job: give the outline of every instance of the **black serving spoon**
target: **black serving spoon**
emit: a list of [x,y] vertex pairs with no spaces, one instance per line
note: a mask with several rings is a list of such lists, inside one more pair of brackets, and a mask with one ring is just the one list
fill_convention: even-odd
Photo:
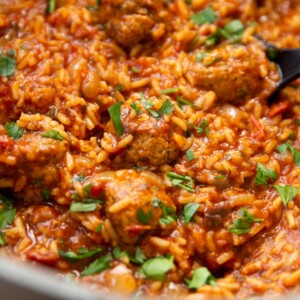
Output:
[[256,33],[256,38],[262,42],[265,46],[267,55],[270,60],[277,64],[281,79],[280,80],[273,94],[269,97],[268,102],[271,103],[275,101],[278,95],[280,90],[297,78],[300,77],[300,48],[294,49],[281,49],[276,47],[272,44],[266,41],[260,36]]

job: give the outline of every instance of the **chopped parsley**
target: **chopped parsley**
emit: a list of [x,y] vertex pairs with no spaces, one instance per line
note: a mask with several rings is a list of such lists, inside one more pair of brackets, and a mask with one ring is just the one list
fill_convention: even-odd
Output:
[[186,280],[188,284],[188,288],[191,289],[197,289],[202,286],[206,284],[212,285],[216,285],[215,278],[206,267],[202,267],[198,268],[193,271],[193,275],[191,280]]
[[222,179],[226,177],[226,175],[224,174],[217,174],[219,175],[215,175],[214,178],[217,179]]
[[115,104],[108,108],[108,111],[110,115],[112,121],[115,129],[117,133],[118,136],[122,136],[123,132],[123,129],[121,121],[121,102],[120,102],[115,103]]
[[229,39],[237,35],[239,35],[243,32],[245,28],[243,24],[240,20],[236,19],[234,20],[233,20],[224,26],[220,31],[221,34],[224,38]]
[[170,102],[171,101],[167,99],[162,105],[158,111],[157,112],[158,116],[161,117],[163,116],[163,114],[169,115],[173,110],[174,109],[174,105]]
[[96,229],[95,227],[95,232],[101,232],[103,225],[103,223],[99,223],[99,225],[97,225]]
[[193,180],[191,177],[183,175],[180,175],[176,173],[172,172],[167,172],[167,176],[173,186],[177,186],[190,192],[194,192],[195,191],[192,185],[193,185]]
[[86,177],[81,174],[78,175],[74,175],[72,181],[75,182],[82,182],[80,183],[84,182],[85,178]]
[[89,212],[94,211],[99,203],[99,202],[90,203],[78,202],[72,202],[70,206],[70,211],[73,212]]
[[129,255],[127,251],[121,251],[120,247],[118,246],[114,248],[112,252],[113,258],[117,260],[118,260],[122,257],[129,257]]
[[52,129],[46,132],[47,133],[42,134],[42,137],[46,138],[50,138],[62,141],[63,140],[64,140],[63,136],[56,130]]
[[143,263],[140,269],[140,273],[144,275],[147,279],[163,281],[164,279],[165,274],[169,271],[174,268],[173,257],[174,256],[169,256],[171,257],[158,257],[152,258]]
[[204,24],[209,23],[211,24],[214,23],[217,18],[217,14],[216,13],[211,7],[208,7],[202,11],[192,15],[191,18],[192,21],[196,24],[200,26]]
[[278,176],[276,172],[270,169],[268,169],[265,167],[260,163],[258,163],[257,167],[257,171],[255,179],[255,184],[258,185],[263,184],[268,185],[268,181],[271,180],[275,180]]
[[0,76],[11,76],[14,74],[16,67],[16,63],[15,52],[14,50],[10,50],[7,52],[7,56],[4,52],[1,52],[0,57]]
[[141,114],[142,113],[140,108],[138,107],[136,103],[133,103],[129,105],[133,108],[137,115]]
[[260,223],[264,220],[258,218],[254,218],[252,214],[245,208],[243,208],[238,212],[239,218],[235,220],[231,226],[230,226],[228,231],[232,233],[239,234],[244,234],[250,232],[250,224],[253,223]]
[[278,152],[283,153],[287,150],[289,150],[292,154],[294,158],[294,160],[297,166],[300,166],[300,152],[294,148],[291,144],[287,143],[285,143],[281,145],[276,148]]
[[[3,206],[2,207],[0,211],[0,229],[6,229],[8,225],[11,225],[14,220],[16,214],[16,210],[17,209],[13,208],[13,200],[5,196],[0,194],[0,202],[1,200]],[[0,234],[0,246],[3,246],[5,243],[5,236],[3,231],[1,231]]]
[[14,138],[12,139],[17,140],[21,138],[24,134],[24,130],[18,126],[15,122],[8,122],[5,124],[5,128],[9,137]]
[[208,135],[210,131],[209,129],[209,125],[207,119],[202,119],[202,120],[199,125],[200,126],[194,126],[194,129],[195,127],[197,133],[200,134],[204,133],[203,132],[207,135]]
[[186,225],[187,224],[193,219],[193,217],[200,205],[201,204],[195,203],[189,203],[184,206],[183,214],[185,221]]
[[164,224],[168,225],[169,224],[173,224],[177,219],[177,215],[175,215],[175,209],[172,207],[164,205],[164,203],[159,199],[155,197],[153,200],[153,204],[154,208],[161,208],[161,209],[163,213],[163,218],[162,216],[159,220],[160,224]]
[[129,258],[132,263],[139,264],[143,264],[146,260],[147,259],[140,247],[137,247],[136,249],[135,256],[130,256]]
[[137,215],[138,221],[145,225],[147,225],[152,217],[153,214],[151,210],[149,213],[145,213],[143,209],[141,208],[139,208]]
[[88,183],[90,184],[85,185],[83,190],[84,194],[86,197],[90,195],[91,190],[93,186],[92,187],[92,183]]
[[50,189],[45,188],[41,190],[41,196],[43,199],[44,200],[49,200],[51,198],[51,194],[49,190]]
[[90,275],[97,274],[105,270],[110,268],[110,263],[112,259],[111,254],[108,254],[104,256],[97,259],[84,269],[82,273],[81,272],[81,276],[86,276]]
[[201,62],[206,55],[206,53],[198,53],[197,55],[196,62]]
[[55,9],[56,5],[56,0],[48,0],[47,14],[48,13],[53,13]]
[[298,192],[298,188],[291,186],[287,185],[283,186],[278,185],[274,185],[274,187],[281,198],[283,202],[284,206],[286,206],[288,202],[292,200],[297,196]]
[[192,149],[190,149],[186,151],[186,156],[188,161],[191,161],[195,159],[194,152]]
[[174,87],[176,88],[171,88],[163,90],[161,92],[162,95],[166,95],[174,93],[178,93],[179,89],[178,91],[178,88]]
[[180,96],[179,95],[176,99],[179,106],[181,107],[182,105],[183,104],[191,106],[193,106],[193,103]]
[[135,73],[140,73],[141,69],[140,71],[140,68],[133,66],[131,69],[132,72]]
[[123,91],[124,87],[124,84],[119,84],[115,89],[115,91],[121,91],[119,92]]
[[71,251],[66,251],[59,249],[58,252],[60,256],[66,260],[71,261],[75,261],[88,258],[93,256],[101,252],[103,250],[99,248],[97,249],[89,250],[86,248],[80,248],[76,252],[69,250]]

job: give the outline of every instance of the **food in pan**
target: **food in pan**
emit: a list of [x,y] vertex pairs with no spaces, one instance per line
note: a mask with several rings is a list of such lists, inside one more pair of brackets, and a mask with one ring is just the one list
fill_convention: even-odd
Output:
[[273,60],[277,53],[268,51],[255,34],[281,48],[300,48],[300,4],[298,0],[176,0],[172,1],[152,0],[0,0],[0,186],[1,190],[0,233],[1,253],[52,267],[62,277],[89,284],[90,288],[125,294],[154,296],[165,295],[192,300],[207,296],[244,297],[266,295],[281,295],[295,290],[300,280],[300,198],[299,194],[300,182],[300,81],[296,80],[282,91],[274,103],[269,101],[281,77]]

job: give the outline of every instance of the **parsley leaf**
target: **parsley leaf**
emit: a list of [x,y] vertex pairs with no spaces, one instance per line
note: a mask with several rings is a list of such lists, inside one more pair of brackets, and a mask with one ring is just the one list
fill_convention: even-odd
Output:
[[18,126],[15,122],[8,122],[5,124],[5,128],[9,137],[11,137],[15,140],[17,140],[21,138],[24,134],[24,130]]
[[276,172],[270,169],[268,169],[265,167],[260,163],[258,163],[257,168],[257,173],[255,179],[255,184],[258,185],[263,184],[267,185],[268,183],[267,179],[271,180],[275,180],[278,176]]
[[136,249],[135,256],[130,256],[130,261],[136,264],[142,264],[147,259],[140,247],[137,247]]
[[178,93],[179,89],[178,91],[178,88],[174,87],[176,88],[171,88],[163,90],[161,92],[162,95],[166,95],[174,93]]
[[55,9],[56,5],[56,0],[48,0],[47,14],[48,13],[53,13]]
[[127,251],[121,251],[120,247],[118,246],[114,248],[112,252],[113,258],[118,260],[122,257],[127,256],[125,257],[129,257],[129,255]]
[[140,108],[138,107],[136,103],[133,103],[129,105],[135,110],[135,111],[137,115],[141,114],[142,113]]
[[71,251],[66,251],[59,249],[58,252],[60,256],[66,260],[71,261],[71,262],[74,261],[88,258],[93,256],[99,253],[103,250],[99,248],[99,249],[88,250],[87,248],[81,248],[77,250],[77,253],[74,252],[70,250]]
[[258,218],[254,218],[250,212],[245,208],[241,209],[238,214],[239,218],[234,221],[232,227],[231,225],[228,231],[237,234],[244,234],[250,232],[250,224],[253,223],[260,223],[264,220]]
[[123,132],[123,129],[121,121],[121,102],[118,102],[108,108],[108,111],[112,120],[114,126],[118,136],[122,136]]
[[14,50],[9,50],[6,56],[3,52],[0,55],[0,76],[11,76],[14,74],[16,67],[15,51]]
[[276,148],[278,152],[283,153],[287,150],[289,150],[292,154],[294,158],[294,160],[297,166],[300,166],[300,152],[294,148],[291,144],[287,143],[285,143],[281,145]]
[[105,270],[110,268],[110,263],[112,258],[110,253],[106,255],[97,259],[93,262],[87,267],[85,268],[81,274],[81,276],[86,276],[90,275],[97,274]]
[[139,73],[141,71],[140,68],[133,66],[131,69],[132,72],[135,73]]
[[189,101],[182,97],[178,96],[176,99],[179,106],[181,107],[182,105],[183,104],[191,106],[193,106],[193,103]]
[[155,197],[153,200],[153,206],[156,208],[160,207],[163,213],[163,217],[160,218],[159,221],[162,224],[172,224],[176,221],[177,217],[175,214],[175,210],[173,207],[164,205],[164,203],[159,199]]
[[124,84],[119,84],[115,89],[115,91],[121,91],[119,92],[123,91],[124,87]]
[[174,268],[173,257],[173,256],[168,257],[170,258],[164,257],[160,257],[152,258],[143,263],[141,267],[140,271],[147,279],[163,281],[165,274],[173,268]]
[[60,141],[64,140],[63,136],[56,130],[52,129],[46,132],[47,133],[42,134],[42,137],[56,139],[56,140],[60,140]]
[[44,200],[49,200],[51,198],[51,194],[48,188],[45,188],[41,190],[41,196],[43,199]]
[[97,208],[98,204],[101,204],[102,202],[101,200],[93,199],[83,199],[83,202],[72,202],[70,206],[70,211],[73,212],[89,212],[93,211]]
[[298,188],[291,186],[287,185],[283,186],[278,185],[274,185],[274,187],[280,196],[283,202],[284,206],[286,206],[289,201],[295,198],[298,193]]
[[139,221],[140,222],[145,225],[147,225],[152,217],[152,212],[151,210],[148,214],[144,212],[142,208],[139,208],[137,215],[137,217]]
[[185,219],[185,223],[187,224],[191,221],[193,217],[200,205],[201,204],[195,203],[189,203],[184,206],[183,215]]
[[189,281],[188,286],[189,289],[196,289],[206,284],[215,285],[216,285],[215,278],[206,267],[202,267],[194,270],[193,273],[192,279]]
[[188,161],[191,161],[195,159],[194,153],[192,149],[190,149],[186,151],[186,156]]
[[164,114],[168,115],[173,111],[174,107],[174,105],[169,101],[171,100],[166,100],[162,105],[158,111],[157,112],[158,116],[160,117]]
[[[0,194],[0,199],[3,205],[3,206],[0,211],[0,229],[4,229],[7,228],[8,225],[11,225],[14,220],[16,214],[16,210],[17,209],[13,208],[12,199]],[[0,244],[2,247],[5,243],[5,237],[4,232],[0,232]]]
[[207,7],[206,9],[198,13],[194,14],[191,16],[191,20],[195,23],[200,26],[206,23],[214,23],[217,18],[217,14],[215,12],[211,7]]
[[209,129],[209,125],[207,119],[202,119],[202,120],[199,126],[194,126],[194,129],[195,127],[197,133],[200,134],[202,134],[204,131],[206,135],[208,135],[210,130]]
[[194,188],[192,187],[193,181],[193,180],[191,177],[177,174],[178,173],[171,172],[167,172],[167,176],[173,186],[177,186],[190,192],[195,192]]
[[84,182],[85,178],[85,176],[81,174],[77,175],[74,175],[72,181],[75,182],[82,182],[80,183]]

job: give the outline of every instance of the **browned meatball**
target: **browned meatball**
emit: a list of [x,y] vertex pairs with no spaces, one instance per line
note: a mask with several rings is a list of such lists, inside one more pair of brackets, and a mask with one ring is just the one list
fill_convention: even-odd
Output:
[[127,48],[130,48],[148,37],[156,22],[156,15],[161,5],[161,1],[157,1],[158,3],[153,4],[152,1],[130,0],[116,0],[114,1],[104,2],[104,6],[100,15],[100,20],[102,19],[106,22],[107,34],[121,45]]
[[[127,161],[132,162],[140,166],[148,166],[150,165],[157,166],[170,163],[178,157],[180,150],[178,144],[174,141],[173,134],[176,133],[182,136],[184,135],[184,131],[172,122],[169,118],[175,115],[174,111],[166,118],[165,114],[159,118],[153,117],[143,105],[140,98],[134,100],[133,98],[122,105],[121,114],[123,129],[123,133],[133,135],[133,140],[127,147],[125,157]],[[153,97],[148,100],[154,104],[153,109],[158,110],[164,102],[164,100]],[[105,131],[111,133],[116,136],[116,132],[111,120],[107,125]],[[131,106],[132,102],[133,102],[140,107],[141,112],[140,114],[136,114]]]
[[134,170],[120,170],[115,173],[115,178],[108,183],[105,188],[106,204],[106,214],[122,241],[127,244],[133,244],[143,235],[148,232],[159,228],[161,224],[160,219],[164,215],[163,210],[167,209],[170,214],[174,213],[176,208],[172,201],[164,190],[164,185],[161,179],[153,173],[149,172],[138,172]]
[[263,50],[256,48],[255,49],[244,46],[227,46],[215,50],[206,55],[200,63],[193,63],[190,69],[190,74],[194,79],[195,85],[206,90],[213,90],[216,94],[219,101],[226,102],[238,102],[258,96],[265,98],[273,91],[279,79],[279,75],[276,66],[268,60]]

